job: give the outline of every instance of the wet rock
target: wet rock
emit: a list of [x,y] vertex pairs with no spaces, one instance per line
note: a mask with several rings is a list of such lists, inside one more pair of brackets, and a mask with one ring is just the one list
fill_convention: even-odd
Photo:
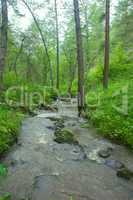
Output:
[[76,140],[72,131],[68,129],[63,129],[55,132],[55,137],[54,141],[58,143],[63,143],[74,144],[78,144],[78,141]]
[[94,149],[90,152],[87,154],[87,157],[89,160],[97,162],[99,164],[104,163],[102,158],[99,158],[98,154],[99,148],[98,149]]
[[53,122],[56,122],[60,120],[60,118],[58,117],[48,117],[45,119],[48,119]]
[[41,103],[43,104],[40,104],[38,108],[41,110],[51,111],[54,112],[55,112],[59,109],[55,106],[48,105]]
[[105,163],[105,165],[115,170],[119,170],[120,169],[125,168],[125,165],[121,162],[117,160],[106,160]]
[[117,171],[117,176],[125,179],[129,180],[133,178],[133,171],[130,170],[125,167],[126,168],[121,169]]
[[60,98],[60,101],[67,103],[71,103],[71,98]]
[[22,142],[20,141],[18,141],[17,144],[18,146],[22,146]]
[[51,126],[47,126],[49,127],[45,127],[50,130],[55,130],[55,128]]
[[59,130],[64,128],[64,120],[63,119],[59,119],[55,124],[56,130]]
[[15,160],[11,160],[10,163],[11,166],[13,167],[17,165],[19,163]]
[[98,152],[98,155],[102,158],[107,158],[111,156],[113,149],[110,147],[106,147],[108,148],[103,149]]
[[38,116],[37,115],[37,113],[33,111],[29,110],[28,114],[32,117]]

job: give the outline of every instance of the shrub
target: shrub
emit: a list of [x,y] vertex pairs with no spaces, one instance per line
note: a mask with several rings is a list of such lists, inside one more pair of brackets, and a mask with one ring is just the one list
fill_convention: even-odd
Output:
[[18,136],[20,126],[22,118],[23,118],[23,115],[21,113],[13,111],[14,110],[9,110],[5,107],[0,106],[0,155],[1,155],[9,149],[10,145],[12,145],[14,141],[15,141]]
[[122,48],[120,43],[114,50],[111,56],[109,83],[109,87],[108,90],[103,90],[103,87],[101,83],[103,78],[101,65],[98,65],[94,68],[89,71],[87,78],[87,89],[88,93],[86,99],[88,107],[88,116],[92,121],[101,134],[107,137],[120,142],[133,148],[133,72],[132,67],[133,63],[132,62],[126,53]]

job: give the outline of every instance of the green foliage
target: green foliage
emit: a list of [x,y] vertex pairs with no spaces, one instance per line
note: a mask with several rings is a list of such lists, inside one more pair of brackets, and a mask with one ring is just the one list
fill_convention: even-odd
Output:
[[33,109],[37,107],[41,104],[51,103],[52,101],[57,99],[58,95],[58,91],[54,88],[42,86],[43,85],[33,84],[22,84],[24,85],[19,85],[10,87],[4,92],[3,93],[1,97],[2,101],[5,102],[11,107],[17,108],[24,107],[28,109]]
[[91,70],[88,76],[88,92],[87,96],[88,114],[94,124],[97,128],[103,135],[112,139],[119,142],[129,146],[129,147],[133,148],[133,125],[132,127],[133,121],[133,95],[132,63],[128,61],[126,54],[122,49],[119,44],[112,55],[110,70],[110,81],[108,90],[103,90],[101,82],[102,78],[101,67],[99,66]]
[[9,149],[10,145],[12,145],[14,141],[15,141],[18,136],[20,126],[23,115],[21,113],[17,112],[13,111],[15,110],[10,110],[10,109],[3,106],[0,106],[0,156]]

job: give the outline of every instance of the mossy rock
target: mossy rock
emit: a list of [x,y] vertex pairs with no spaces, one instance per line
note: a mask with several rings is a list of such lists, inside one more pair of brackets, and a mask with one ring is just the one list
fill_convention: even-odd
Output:
[[75,145],[78,144],[78,141],[76,140],[72,131],[68,129],[61,129],[63,130],[59,130],[55,132],[55,137],[57,138],[53,139],[58,143],[62,143],[75,144]]
[[62,119],[58,119],[55,123],[56,130],[59,130],[64,128],[64,120]]
[[83,128],[90,128],[90,124],[88,123],[83,123],[85,124],[81,124],[80,127]]
[[0,200],[11,200],[11,194],[8,193],[0,197]]
[[133,172],[130,170],[126,168],[124,168],[117,171],[117,176],[125,179],[129,180],[133,178]]

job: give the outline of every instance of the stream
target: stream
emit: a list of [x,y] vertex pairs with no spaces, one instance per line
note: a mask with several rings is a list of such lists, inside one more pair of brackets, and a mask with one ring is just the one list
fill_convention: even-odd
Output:
[[[129,150],[122,146],[111,142],[103,138],[96,133],[95,129],[82,127],[86,122],[84,119],[76,117],[78,116],[76,108],[77,107],[76,100],[71,101],[73,102],[64,102],[64,101],[56,103],[58,107],[58,111],[56,112],[42,110],[37,112],[37,116],[25,118],[22,124],[20,137],[17,145],[14,146],[3,161],[8,167],[8,174],[0,183],[0,195],[8,192],[12,194],[12,199],[15,200],[133,200],[133,181],[117,177],[116,173],[116,169],[122,162],[127,167],[133,171],[133,155]],[[66,128],[68,128],[74,132],[75,136],[79,143],[79,145],[59,144],[54,141],[55,122],[54,119],[64,119],[64,124]],[[111,155],[106,159],[99,156],[98,151],[104,148],[108,148],[112,149]]]

